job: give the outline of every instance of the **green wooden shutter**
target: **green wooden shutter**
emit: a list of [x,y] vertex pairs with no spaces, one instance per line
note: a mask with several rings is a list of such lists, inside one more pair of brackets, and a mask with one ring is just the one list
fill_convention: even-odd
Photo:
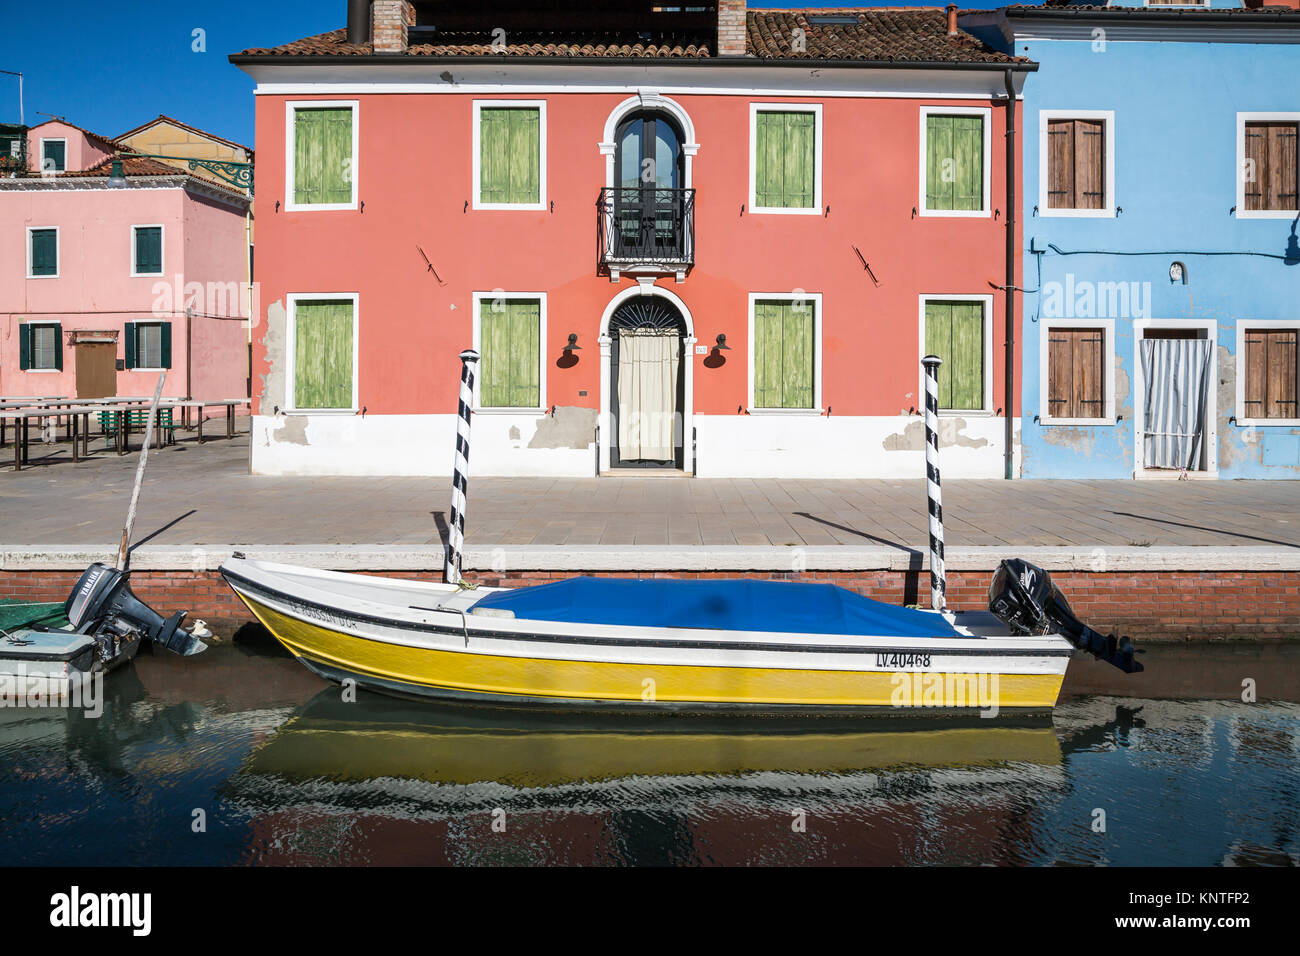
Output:
[[60,323],[53,324],[54,336],[53,352],[54,362],[54,368],[59,371],[63,371],[63,338],[62,327]]
[[31,366],[32,343],[31,338],[31,326],[28,324],[20,324],[19,329],[19,367],[21,371],[29,370]]
[[983,305],[977,302],[952,303],[952,342],[950,354],[951,358],[951,407],[966,410],[983,409]]
[[758,112],[756,119],[755,165],[755,205],[759,207],[780,207],[784,200],[783,180],[784,131],[783,114],[770,112]]
[[58,267],[57,231],[53,229],[35,229],[30,232],[31,252],[31,276],[50,276],[57,275]]
[[944,361],[937,371],[937,395],[939,408],[951,408],[951,377],[952,305],[946,302],[927,302],[925,308],[925,353],[938,356]]
[[295,156],[294,203],[303,205],[324,204],[349,204],[352,200],[352,173],[354,162],[352,154],[352,111],[350,107],[320,109],[300,109],[295,112]]
[[160,324],[160,353],[161,359],[159,368],[170,369],[172,364],[172,322],[164,322]]
[[295,366],[294,397],[295,407],[302,409],[346,409],[353,405],[353,308],[350,302],[317,301],[297,303],[295,311]]
[[953,208],[953,183],[944,180],[945,161],[953,156],[953,116],[927,115],[926,148],[926,207],[930,210],[949,210]]
[[947,211],[978,211],[984,208],[983,185],[983,119],[979,116],[927,115],[926,134],[926,206],[928,210]]
[[811,208],[815,204],[815,141],[814,137],[815,115],[809,112],[792,112],[785,114],[784,187],[784,200],[782,205],[788,208]]
[[540,110],[535,108],[485,108],[480,111],[480,202],[487,204],[534,204],[540,202]]
[[754,307],[754,408],[813,408],[813,372],[814,358],[813,332],[815,315],[813,302],[805,300],[800,310],[795,302],[777,301],[757,301]]
[[938,396],[940,409],[982,410],[984,402],[983,304],[977,302],[926,302],[925,319],[925,351],[944,360],[938,371]]
[[162,274],[162,230],[158,227],[143,227],[135,229],[135,272],[141,274]]
[[539,369],[540,303],[536,300],[519,300],[511,303],[512,354],[512,406],[531,408],[540,406]]
[[500,303],[497,311],[493,308],[494,300],[483,299],[480,308],[480,338],[481,356],[479,386],[480,407],[509,407],[512,399],[510,353],[511,328],[509,303]]
[[124,339],[125,351],[124,368],[129,370],[136,368],[136,323],[126,322],[124,328]]
[[984,145],[983,118],[979,116],[951,116],[953,124],[953,154],[955,165],[955,180],[953,184],[953,210],[978,211],[983,209],[983,149]]

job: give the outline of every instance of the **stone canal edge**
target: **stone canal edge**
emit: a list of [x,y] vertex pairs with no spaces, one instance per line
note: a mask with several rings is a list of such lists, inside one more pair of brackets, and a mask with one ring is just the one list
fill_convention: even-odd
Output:
[[[1115,629],[1140,641],[1300,641],[1300,548],[1269,546],[1025,547],[955,547],[947,549],[948,601],[953,610],[985,607],[988,585],[1000,559],[1018,555],[1050,571],[1078,615],[1101,631]],[[467,547],[464,560],[466,581],[494,586],[528,586],[580,574],[628,577],[756,577],[833,583],[886,602],[924,605],[928,600],[928,568],[925,552],[901,547],[804,546],[606,546],[482,545]],[[326,545],[166,545],[137,547],[132,558],[133,588],[163,615],[182,610],[230,632],[252,619],[216,570],[235,550],[257,560],[421,580],[441,580],[443,552],[440,546]],[[92,562],[114,563],[115,548],[105,545],[0,546],[0,600],[63,601],[80,573]]]

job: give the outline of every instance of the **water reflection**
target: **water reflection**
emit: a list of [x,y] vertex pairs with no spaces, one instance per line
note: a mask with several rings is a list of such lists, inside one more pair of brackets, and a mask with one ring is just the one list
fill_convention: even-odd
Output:
[[[1241,673],[1267,674],[1261,697],[1286,697],[1300,674],[1300,649],[1160,649],[1144,675],[1143,699],[1115,695],[1106,675],[1072,667],[1068,696],[1051,719],[826,718],[794,721],[613,718],[409,703],[369,695],[352,704],[249,631],[194,662],[146,655],[105,682],[104,715],[92,720],[76,711],[0,711],[0,845],[11,860],[33,863],[456,864],[759,864],[763,863],[974,864],[1289,864],[1299,860],[1300,710],[1283,698],[1247,705],[1239,700]],[[1216,699],[1185,699],[1198,682]]]

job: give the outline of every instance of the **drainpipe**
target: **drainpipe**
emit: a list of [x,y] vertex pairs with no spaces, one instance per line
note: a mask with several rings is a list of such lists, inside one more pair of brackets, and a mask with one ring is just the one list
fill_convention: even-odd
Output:
[[1014,454],[1013,441],[1014,437],[1013,416],[1015,388],[1015,298],[1017,278],[1015,268],[1017,213],[1016,179],[1017,163],[1015,116],[1016,103],[1012,69],[1004,70],[1004,82],[1007,96],[1006,137],[1006,201],[1007,205],[1005,259],[1005,318],[1004,439],[1005,479],[1013,480]]

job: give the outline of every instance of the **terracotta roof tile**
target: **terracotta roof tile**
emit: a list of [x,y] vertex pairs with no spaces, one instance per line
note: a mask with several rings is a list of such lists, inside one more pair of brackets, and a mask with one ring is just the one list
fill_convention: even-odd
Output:
[[[128,177],[139,176],[188,176],[188,173],[174,166],[155,160],[133,156],[128,153],[121,153],[124,176]],[[83,170],[60,173],[59,177],[107,177],[111,170],[112,158],[109,157]]]
[[[820,10],[754,10],[747,12],[748,56],[759,59],[855,60],[896,63],[957,62],[999,64],[1029,61],[1004,55],[965,32],[948,36],[943,8],[840,8]],[[414,32],[406,56],[464,57],[649,58],[702,60],[716,57],[712,49],[713,34],[648,36],[634,32],[533,31],[512,33],[506,46],[492,46],[490,31],[473,32],[456,30],[430,34],[424,31]],[[373,44],[347,44],[345,30],[339,29],[271,48],[254,48],[243,51],[238,57],[267,56],[372,56]],[[856,18],[852,24],[819,23],[819,15]],[[796,29],[803,30],[807,46],[796,52],[793,41]]]

